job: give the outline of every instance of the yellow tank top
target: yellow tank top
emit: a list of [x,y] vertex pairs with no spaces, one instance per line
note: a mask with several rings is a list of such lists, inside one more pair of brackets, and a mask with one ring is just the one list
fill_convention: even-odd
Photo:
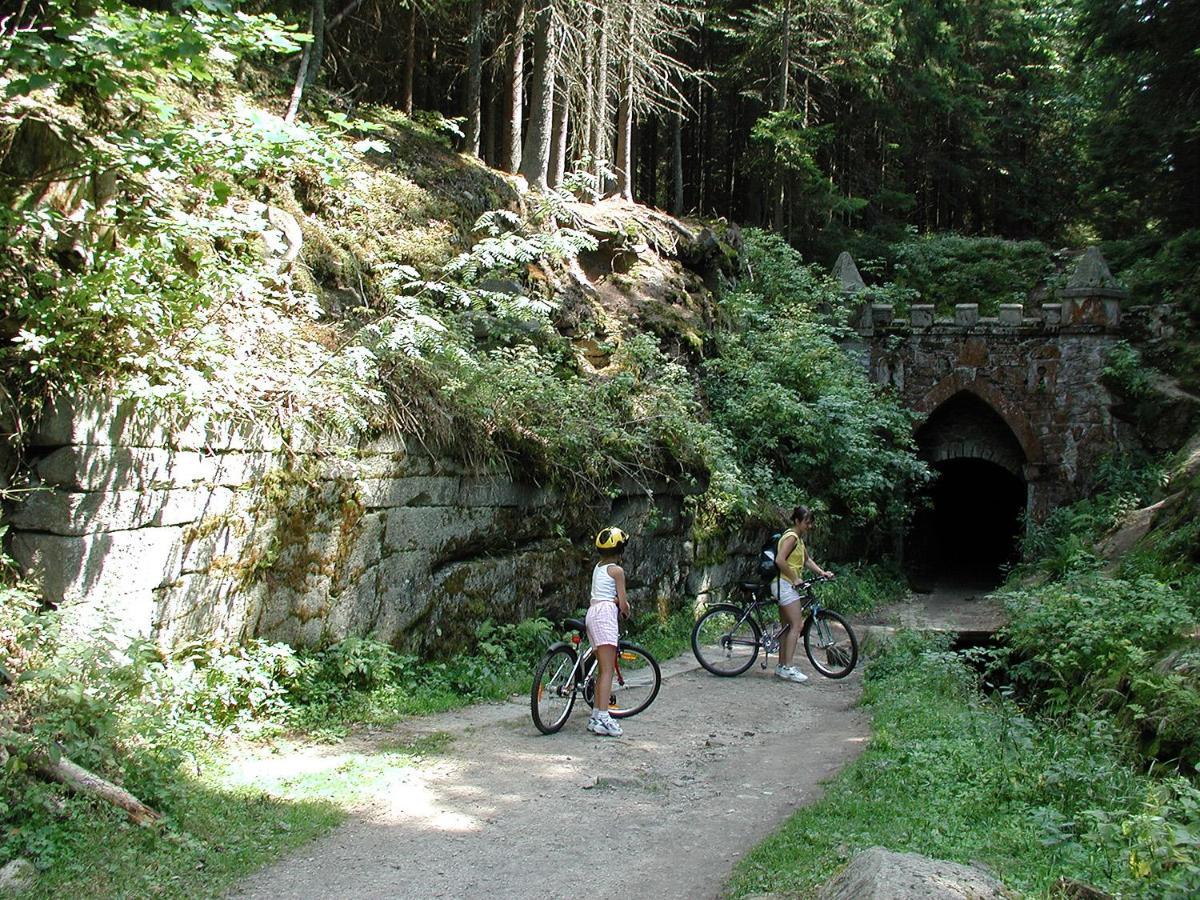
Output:
[[803,539],[793,530],[789,529],[782,534],[776,549],[777,556],[784,540],[790,535],[796,537],[796,543],[786,561],[798,578],[802,578],[807,554]]

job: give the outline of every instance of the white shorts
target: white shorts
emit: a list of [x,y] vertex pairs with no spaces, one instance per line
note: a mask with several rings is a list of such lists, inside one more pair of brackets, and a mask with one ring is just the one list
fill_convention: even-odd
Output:
[[779,606],[787,606],[801,599],[800,595],[790,583],[780,577],[771,583],[771,596],[777,599]]
[[590,606],[586,616],[586,626],[589,640],[593,647],[604,645],[618,645],[618,608],[615,602],[608,601],[601,601]]

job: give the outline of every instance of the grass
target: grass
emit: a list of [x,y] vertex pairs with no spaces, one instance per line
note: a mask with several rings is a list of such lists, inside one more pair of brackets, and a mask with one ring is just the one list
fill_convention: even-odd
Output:
[[[315,838],[342,822],[352,807],[382,792],[405,772],[446,750],[451,736],[439,733],[369,751],[309,753],[299,767],[287,752],[302,749],[292,741],[235,750],[202,763],[199,774],[185,774],[174,793],[164,826],[153,828],[130,826],[115,811],[74,800],[64,807],[71,820],[69,828],[56,830],[54,851],[42,861],[52,863],[40,876],[29,898],[77,896],[198,898],[219,896],[241,878]],[[286,763],[282,766],[271,759],[275,750]]]
[[875,846],[968,864],[983,862],[1009,886],[1032,896],[1045,896],[1061,874],[1104,887],[1116,877],[1122,864],[1119,855],[1080,838],[1089,809],[1135,809],[1147,790],[1147,780],[1127,765],[1120,744],[1097,722],[1080,732],[1040,725],[1024,717],[1009,701],[981,699],[976,693],[973,674],[953,653],[927,651],[885,656],[869,670],[865,701],[873,713],[874,735],[866,752],[833,782],[820,802],[797,812],[783,827],[739,862],[727,889],[732,898],[774,891],[804,898],[843,868],[857,852]]

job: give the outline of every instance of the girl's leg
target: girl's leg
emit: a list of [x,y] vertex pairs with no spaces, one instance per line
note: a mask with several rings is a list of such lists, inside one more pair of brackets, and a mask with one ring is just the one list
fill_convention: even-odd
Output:
[[779,606],[779,611],[781,624],[790,626],[784,634],[781,642],[779,654],[779,663],[783,666],[791,666],[799,638],[803,620],[802,611],[802,603],[797,601],[784,606]]
[[598,672],[594,700],[594,708],[598,714],[603,714],[608,712],[611,696],[611,689],[615,668],[617,649],[616,645],[606,644],[594,647],[598,663]]

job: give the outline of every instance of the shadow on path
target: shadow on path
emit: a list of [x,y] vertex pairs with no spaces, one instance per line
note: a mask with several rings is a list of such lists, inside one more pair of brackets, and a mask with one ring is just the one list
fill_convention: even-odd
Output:
[[626,892],[657,899],[718,897],[734,862],[776,828],[793,810],[820,797],[823,784],[859,754],[869,734],[869,720],[856,706],[862,689],[860,671],[842,681],[829,681],[811,672],[807,684],[794,685],[756,667],[739,678],[719,679],[697,669],[689,654],[665,664],[663,689],[651,709],[623,723],[624,738],[600,738],[586,731],[588,708],[580,703],[561,733],[544,737],[532,726],[526,698],[411,721],[397,728],[355,739],[360,753],[423,734],[445,731],[453,737],[446,751],[421,768],[399,770],[395,781],[337,830],[241,883],[229,895],[240,898],[416,898],[502,895],[507,898],[607,897]]

